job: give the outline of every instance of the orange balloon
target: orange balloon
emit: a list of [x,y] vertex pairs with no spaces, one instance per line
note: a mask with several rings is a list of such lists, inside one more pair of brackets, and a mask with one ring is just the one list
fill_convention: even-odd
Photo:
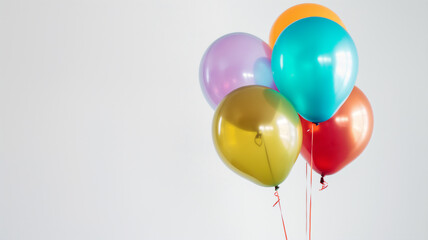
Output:
[[269,44],[273,49],[273,47],[277,39],[284,29],[294,22],[301,19],[309,17],[321,17],[329,19],[337,23],[346,29],[343,23],[337,15],[332,11],[326,7],[317,4],[309,3],[303,3],[305,4],[300,4],[292,7],[283,12],[277,19],[273,25],[270,33]]

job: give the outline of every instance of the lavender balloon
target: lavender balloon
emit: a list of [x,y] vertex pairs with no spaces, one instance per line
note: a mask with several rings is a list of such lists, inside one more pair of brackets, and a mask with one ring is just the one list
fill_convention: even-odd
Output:
[[201,61],[200,68],[200,82],[202,90],[208,102],[214,109],[228,93],[238,88],[249,85],[259,85],[277,89],[274,83],[271,68],[271,59],[272,49],[264,42],[260,39],[252,35],[245,33],[231,33],[216,40],[206,51]]

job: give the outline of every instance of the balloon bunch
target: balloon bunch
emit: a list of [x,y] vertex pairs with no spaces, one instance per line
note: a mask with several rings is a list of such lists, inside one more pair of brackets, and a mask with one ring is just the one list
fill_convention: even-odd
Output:
[[373,129],[373,114],[369,101],[360,89],[355,86],[358,68],[358,59],[357,50],[353,41],[339,17],[332,10],[317,4],[301,4],[292,7],[283,12],[274,23],[270,34],[269,45],[253,35],[245,33],[232,33],[219,38],[206,50],[200,65],[200,81],[203,92],[208,102],[215,110],[212,131],[214,144],[220,157],[228,167],[240,175],[262,186],[277,186],[285,180],[300,152],[313,169],[323,176],[336,173],[357,157],[367,145]]
[[[206,50],[200,65],[200,81],[202,90],[209,104],[216,110],[213,121],[213,139],[216,149],[226,165],[239,174],[262,186],[278,186],[288,175],[300,152],[303,138],[302,156],[308,161],[312,161],[314,169],[323,176],[337,172],[358,156],[368,144],[373,128],[373,115],[369,102],[361,90],[354,86],[358,68],[358,57],[355,45],[339,17],[329,9],[317,4],[301,4],[289,8],[278,17],[271,30],[269,45],[255,36],[245,33],[232,33],[219,38]],[[311,124],[316,124],[311,132]],[[317,143],[312,146],[313,138]]]

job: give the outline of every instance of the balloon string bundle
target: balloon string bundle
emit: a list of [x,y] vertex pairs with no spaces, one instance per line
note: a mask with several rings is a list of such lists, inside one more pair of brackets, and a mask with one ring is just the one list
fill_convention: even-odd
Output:
[[274,207],[278,204],[281,215],[281,219],[282,221],[283,227],[285,238],[287,240],[288,240],[286,232],[285,224],[282,211],[281,206],[280,199],[278,191],[277,192],[278,187],[275,187],[275,191],[274,196],[278,197],[277,198],[277,200],[273,206]]
[[[311,150],[310,157],[311,161],[310,166],[310,173],[308,176],[308,162],[306,165],[306,238],[307,240],[311,240],[311,220],[312,200],[312,182],[313,162],[313,129],[315,124],[314,122],[311,126]],[[309,203],[308,200],[308,194],[309,196]]]
[[310,174],[308,174],[308,167],[309,163],[307,163],[306,166],[306,180],[307,184],[306,189],[306,238],[307,240],[311,240],[311,219],[312,201],[312,163],[310,169]]

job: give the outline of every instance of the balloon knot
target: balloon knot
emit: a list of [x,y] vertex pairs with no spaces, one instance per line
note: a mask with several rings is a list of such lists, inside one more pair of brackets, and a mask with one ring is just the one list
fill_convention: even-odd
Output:
[[279,186],[275,186],[275,190],[276,192],[279,188]]
[[321,191],[327,188],[328,187],[328,183],[324,180],[324,176],[321,176],[320,182],[322,185],[321,189],[318,190]]
[[262,133],[258,132],[257,133],[254,139],[255,144],[260,147],[260,145],[261,147],[263,143],[262,138]]

